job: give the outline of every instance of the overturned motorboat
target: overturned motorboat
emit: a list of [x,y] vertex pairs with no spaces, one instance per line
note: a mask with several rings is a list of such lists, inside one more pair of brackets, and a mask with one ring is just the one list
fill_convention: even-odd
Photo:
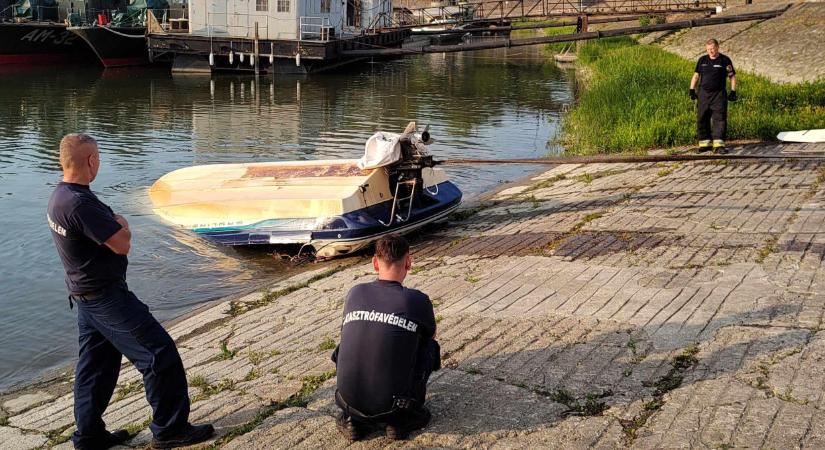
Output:
[[447,215],[459,206],[463,195],[427,153],[426,145],[432,142],[426,129],[419,134],[413,121],[402,134],[376,133],[367,142],[365,156],[359,160],[331,160],[203,165],[176,170],[161,177],[148,191],[155,213],[167,221],[224,245],[303,244],[313,247],[318,258],[328,258],[350,253],[364,247],[381,236],[390,233],[408,233]]

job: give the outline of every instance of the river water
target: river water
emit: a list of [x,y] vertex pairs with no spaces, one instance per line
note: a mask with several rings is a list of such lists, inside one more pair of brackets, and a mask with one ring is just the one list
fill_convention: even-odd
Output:
[[[339,73],[287,78],[224,76],[173,76],[161,69],[114,71],[74,67],[0,69],[0,343],[0,391],[72,362],[77,352],[75,314],[68,306],[62,270],[44,217],[48,197],[61,176],[58,161],[58,143],[64,134],[79,131],[91,133],[100,142],[102,169],[92,187],[106,204],[129,219],[134,235],[128,276],[130,286],[161,320],[171,319],[206,302],[244,290],[294,270],[279,258],[266,252],[217,247],[167,226],[151,213],[146,189],[161,175],[178,168],[199,164],[277,160],[351,158],[360,157],[365,140],[377,130],[399,132],[411,119],[430,126],[436,143],[429,148],[437,158],[533,158],[558,150],[548,144],[558,130],[560,112],[572,101],[573,77],[555,67],[537,47],[458,54],[429,55],[365,64]],[[449,167],[448,172],[469,198],[537,169],[527,166]]]

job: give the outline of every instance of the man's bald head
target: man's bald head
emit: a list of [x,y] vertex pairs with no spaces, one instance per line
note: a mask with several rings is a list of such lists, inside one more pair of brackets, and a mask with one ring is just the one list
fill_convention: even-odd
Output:
[[67,135],[61,140],[60,147],[60,163],[64,170],[71,170],[85,166],[90,156],[97,153],[97,143],[95,139],[88,135],[83,133],[73,133]]
[[88,184],[95,179],[99,168],[99,159],[98,148],[96,140],[87,134],[81,133],[74,133],[65,136],[61,141],[60,146],[60,163],[63,169],[64,175],[64,181],[68,181],[83,184]]

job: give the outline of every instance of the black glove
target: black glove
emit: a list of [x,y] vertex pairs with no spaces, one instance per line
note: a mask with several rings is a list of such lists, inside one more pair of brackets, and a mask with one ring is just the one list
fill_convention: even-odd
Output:
[[728,100],[734,102],[732,101],[737,101],[737,94],[735,90],[731,90],[728,95]]
[[690,89],[689,92],[689,96],[691,100],[697,100],[698,96],[697,98],[696,90],[694,89]]

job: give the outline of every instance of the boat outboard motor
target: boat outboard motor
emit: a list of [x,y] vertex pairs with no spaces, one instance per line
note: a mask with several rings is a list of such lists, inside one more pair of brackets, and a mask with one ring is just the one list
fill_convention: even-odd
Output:
[[400,137],[399,141],[401,152],[401,158],[395,163],[388,167],[390,189],[394,194],[399,213],[395,218],[400,221],[406,221],[414,207],[420,205],[422,192],[424,185],[422,170],[426,167],[434,167],[433,157],[427,153],[426,145],[433,143],[429,130],[429,126],[425,127],[424,132],[418,133],[416,122],[410,122]]

